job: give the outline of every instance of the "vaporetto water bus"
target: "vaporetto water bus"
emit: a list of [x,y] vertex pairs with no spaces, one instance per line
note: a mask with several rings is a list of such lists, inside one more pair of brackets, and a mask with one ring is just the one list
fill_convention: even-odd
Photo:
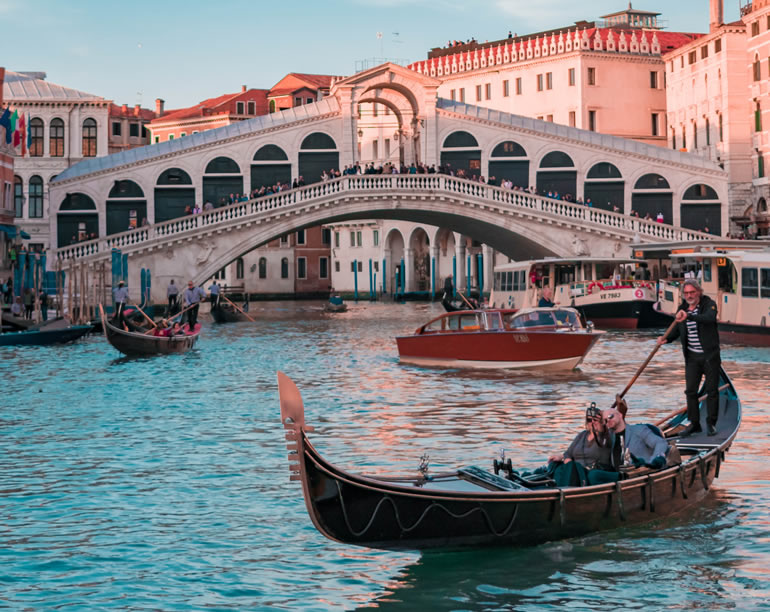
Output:
[[667,319],[653,308],[657,298],[657,286],[644,262],[635,258],[603,258],[582,256],[573,258],[550,258],[509,263],[496,266],[494,272],[494,286],[490,299],[490,306],[500,308],[528,308],[537,306],[544,287],[550,287],[553,292],[553,300],[557,305],[573,307],[599,328],[618,328],[631,329],[664,326]]

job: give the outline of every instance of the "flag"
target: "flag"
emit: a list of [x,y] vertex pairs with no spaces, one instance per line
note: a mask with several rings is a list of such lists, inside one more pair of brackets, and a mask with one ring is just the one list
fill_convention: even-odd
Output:
[[14,110],[10,118],[12,136],[13,134],[11,143],[14,148],[18,145],[18,136],[16,132],[18,117],[18,111]]
[[11,134],[11,130],[10,119],[11,114],[8,108],[5,108],[0,117],[0,126],[3,126],[5,129],[5,136],[6,144],[10,143],[12,138]]
[[[19,121],[17,127],[17,132],[21,146],[21,152],[22,158],[26,153],[26,117],[23,112],[20,116]],[[16,146],[16,139],[14,139],[14,143]]]
[[32,142],[31,125],[29,114],[27,116],[27,149],[30,149],[31,147]]

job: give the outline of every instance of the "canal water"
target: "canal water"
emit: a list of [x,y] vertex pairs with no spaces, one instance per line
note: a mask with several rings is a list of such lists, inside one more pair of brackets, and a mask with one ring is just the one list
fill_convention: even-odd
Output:
[[[431,471],[471,464],[489,466],[502,448],[520,468],[536,468],[551,453],[563,449],[582,426],[583,410],[592,401],[607,407],[654,346],[655,332],[607,332],[578,371],[556,375],[428,369],[399,365],[394,336],[410,332],[440,311],[439,305],[352,304],[347,314],[325,314],[319,302],[253,305],[257,323],[207,325],[195,350],[185,355],[125,360],[99,336],[59,348],[0,348],[3,408],[0,412],[0,608],[32,610],[335,610],[380,607],[388,610],[705,609],[761,610],[770,608],[770,406],[769,349],[723,347],[723,361],[744,402],[743,426],[706,504],[680,517],[525,549],[485,550],[449,553],[384,552],[342,545],[325,539],[311,525],[298,483],[290,481],[276,388],[276,370],[287,372],[302,391],[314,443],[327,458],[349,470],[373,473],[414,473],[423,454],[429,454]],[[663,347],[627,396],[634,421],[652,420],[684,404],[682,356],[678,344]]]

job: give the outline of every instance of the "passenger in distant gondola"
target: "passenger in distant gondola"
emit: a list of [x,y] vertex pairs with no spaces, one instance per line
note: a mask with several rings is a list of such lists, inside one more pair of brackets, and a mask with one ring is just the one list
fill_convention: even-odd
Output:
[[601,411],[593,403],[586,409],[585,420],[585,429],[576,436],[566,451],[562,454],[556,454],[549,457],[549,462],[557,464],[553,473],[553,477],[558,486],[571,486],[600,484],[617,480],[618,476],[612,465],[611,453],[613,440],[612,434],[607,430]]
[[451,300],[454,294],[453,289],[453,279],[452,275],[448,275],[444,281],[444,289],[445,297]]
[[215,278],[209,288],[211,307],[213,309],[219,308],[220,304],[220,293],[221,289],[219,285]]

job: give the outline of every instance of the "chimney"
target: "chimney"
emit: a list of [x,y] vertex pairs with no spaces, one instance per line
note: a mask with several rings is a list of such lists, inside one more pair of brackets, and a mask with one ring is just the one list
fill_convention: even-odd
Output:
[[713,32],[719,28],[724,23],[723,0],[710,0],[710,27],[709,31]]
[[137,117],[140,116],[141,111],[141,107],[140,104],[136,104],[134,108],[133,114]]
[[121,111],[121,112],[124,116],[127,112],[128,110],[127,104],[122,104]]
[[159,117],[163,116],[164,112],[164,102],[166,102],[162,99],[158,98],[155,101],[156,105],[155,112],[156,112],[156,116]]
[[247,91],[247,87],[246,85],[242,85],[241,92],[241,93],[245,93]]

